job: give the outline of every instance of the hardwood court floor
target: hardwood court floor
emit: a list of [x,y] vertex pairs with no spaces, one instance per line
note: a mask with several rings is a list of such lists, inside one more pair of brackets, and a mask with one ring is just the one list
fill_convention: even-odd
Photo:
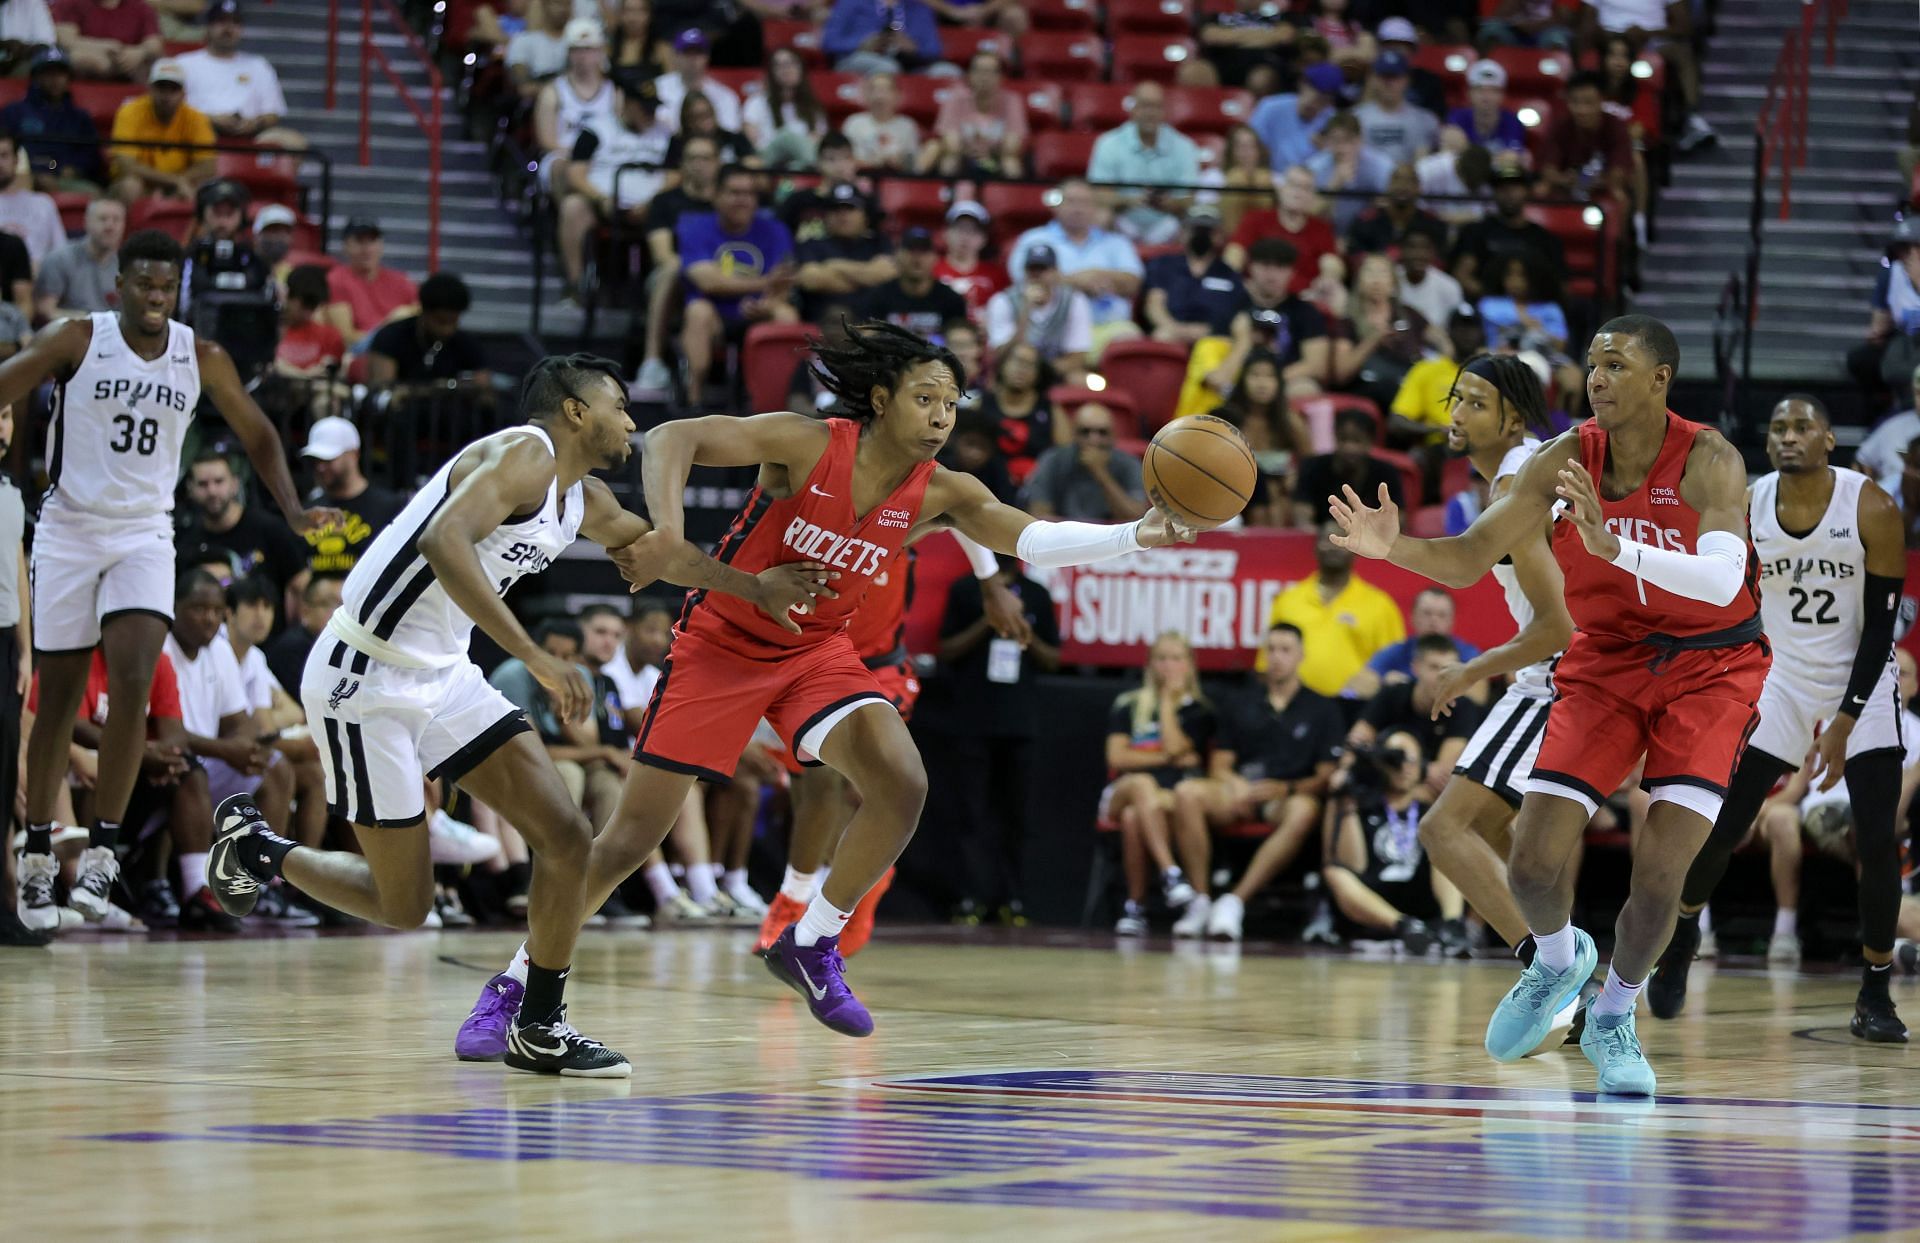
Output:
[[[1488,1010],[1512,979],[1511,966],[1233,953],[1229,947],[1125,948],[1029,929],[1014,946],[932,929],[916,936],[885,927],[851,974],[880,1024],[874,1038],[849,1041],[822,1028],[748,955],[748,932],[588,933],[569,989],[577,1022],[634,1059],[631,1082],[561,1082],[453,1060],[450,1039],[485,977],[517,943],[509,934],[429,934],[225,941],[70,941],[44,953],[5,952],[0,967],[0,1239],[482,1240],[1080,1240],[1624,1238],[1750,1240],[1920,1237],[1920,1052],[1853,1043],[1845,1034],[1855,977],[1700,968],[1688,1015],[1672,1025],[1640,1020],[1664,1095],[1650,1107],[1593,1102],[1591,1068],[1575,1050],[1497,1067],[1478,1047]],[[1920,987],[1900,981],[1895,999],[1920,1020]]]

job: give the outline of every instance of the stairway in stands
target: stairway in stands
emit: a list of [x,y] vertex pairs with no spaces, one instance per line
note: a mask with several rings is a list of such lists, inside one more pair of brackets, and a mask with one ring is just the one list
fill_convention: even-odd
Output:
[[[1843,380],[1845,351],[1860,340],[1868,317],[1866,302],[1882,258],[1895,207],[1905,192],[1895,164],[1920,72],[1920,25],[1913,0],[1851,0],[1849,15],[1839,26],[1834,65],[1826,67],[1824,20],[1813,43],[1806,166],[1794,172],[1791,220],[1779,220],[1778,176],[1771,177],[1765,218],[1759,316],[1753,347],[1754,378],[1761,381]],[[1714,310],[1729,271],[1745,271],[1755,124],[1788,22],[1798,23],[1800,6],[1775,0],[1723,0],[1706,61],[1702,110],[1721,136],[1716,148],[1677,159],[1671,185],[1659,194],[1656,239],[1642,265],[1643,287],[1633,306],[1668,321],[1681,341],[1683,376],[1700,380],[1712,377],[1711,330]]]
[[[276,66],[289,104],[287,121],[335,161],[330,236],[336,257],[341,229],[350,216],[368,214],[380,219],[386,236],[386,264],[419,279],[427,274],[428,141],[376,62],[371,91],[372,161],[365,169],[358,165],[359,4],[343,0],[338,55],[339,88],[336,109],[326,110],[326,0],[274,0],[249,7],[244,48],[267,56]],[[526,331],[532,279],[530,246],[497,204],[483,144],[462,139],[450,88],[443,99],[440,269],[459,275],[473,290],[474,304],[464,323],[473,331],[492,333]],[[428,96],[426,72],[404,37],[384,20],[384,9],[376,7],[374,39],[424,110]],[[318,166],[309,163],[302,176],[317,186]],[[316,192],[311,211],[321,210]]]

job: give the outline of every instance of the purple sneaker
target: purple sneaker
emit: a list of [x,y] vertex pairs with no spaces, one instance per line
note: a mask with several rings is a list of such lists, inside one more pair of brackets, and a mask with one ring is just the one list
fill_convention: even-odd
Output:
[[489,980],[456,1037],[455,1050],[459,1059],[466,1061],[502,1061],[506,1052],[509,1030],[519,1011],[524,993],[524,985],[507,974],[500,974]]
[[814,1017],[831,1029],[848,1036],[863,1037],[870,1035],[874,1027],[870,1014],[846,985],[844,978],[845,963],[838,949],[839,937],[823,938],[811,947],[799,947],[795,938],[797,925],[789,925],[773,945],[761,955],[771,973],[805,998]]

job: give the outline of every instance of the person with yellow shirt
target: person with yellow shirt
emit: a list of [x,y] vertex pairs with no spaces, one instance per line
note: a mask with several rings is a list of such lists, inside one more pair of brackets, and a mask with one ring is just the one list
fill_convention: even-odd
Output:
[[[1323,696],[1337,696],[1376,652],[1405,638],[1405,623],[1399,605],[1387,592],[1359,578],[1353,571],[1353,554],[1331,542],[1332,523],[1321,526],[1315,545],[1317,571],[1282,591],[1274,600],[1268,626],[1286,623],[1296,627],[1303,635],[1305,654],[1297,674],[1305,687]],[[1264,651],[1256,667],[1265,670]]]
[[218,140],[208,116],[185,103],[185,76],[178,59],[164,58],[155,63],[149,75],[149,92],[120,105],[112,125],[112,196],[127,203],[149,195],[192,200],[200,186],[215,175],[218,155],[211,148]]

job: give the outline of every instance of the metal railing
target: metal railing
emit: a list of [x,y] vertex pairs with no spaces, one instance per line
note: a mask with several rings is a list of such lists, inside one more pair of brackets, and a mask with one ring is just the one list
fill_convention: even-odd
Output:
[[[391,0],[377,0],[391,26],[404,38],[427,77],[429,98],[423,110],[384,52],[374,43],[374,0],[360,0],[359,133],[358,162],[361,167],[371,167],[371,104],[372,72],[376,63],[425,136],[428,148],[427,209],[428,236],[427,265],[429,272],[437,270],[441,212],[442,116],[443,77],[437,63],[416,31]],[[326,107],[331,111],[337,104],[339,0],[329,0],[327,23],[327,72]]]

